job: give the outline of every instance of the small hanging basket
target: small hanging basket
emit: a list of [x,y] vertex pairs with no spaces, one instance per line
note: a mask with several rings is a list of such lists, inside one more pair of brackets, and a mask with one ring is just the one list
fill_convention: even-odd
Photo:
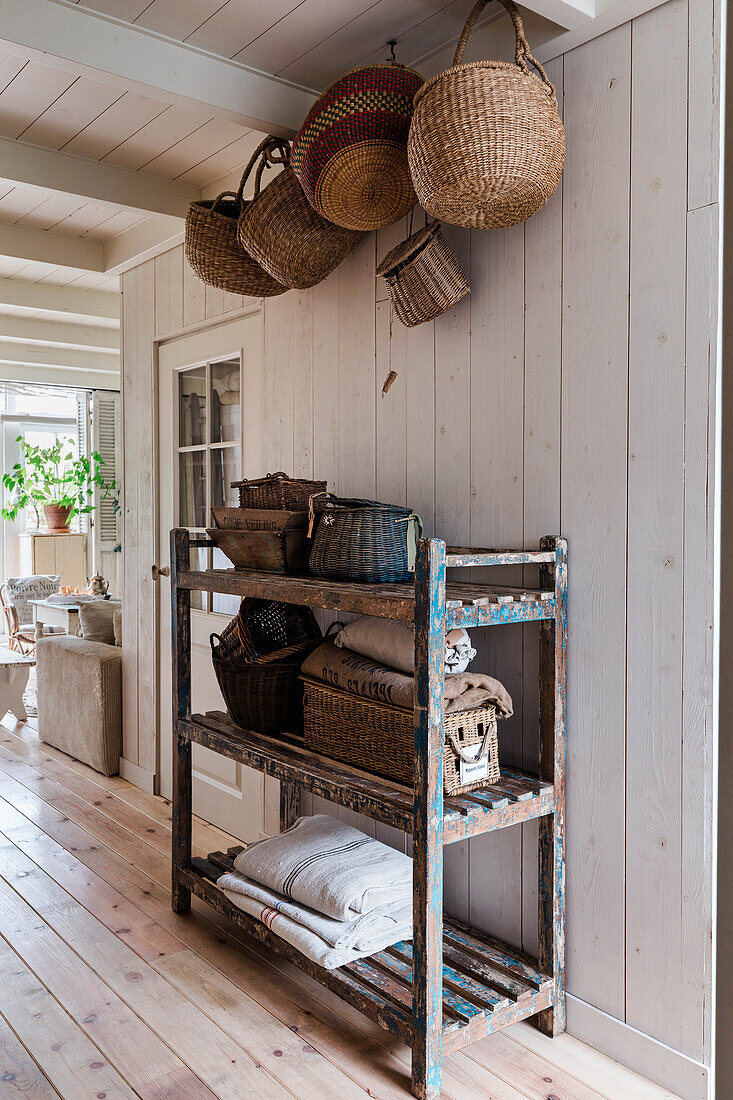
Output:
[[227,292],[257,297],[269,297],[284,293],[288,288],[280,283],[264,270],[259,263],[242,248],[237,238],[237,227],[241,213],[253,200],[243,200],[243,192],[251,170],[260,158],[254,192],[258,194],[262,172],[267,162],[265,151],[272,139],[267,138],[258,147],[245,169],[237,192],[224,192],[214,200],[194,202],[190,205],[185,224],[185,256],[194,273],[206,284]]
[[414,96],[424,79],[416,72],[397,63],[363,66],[343,75],[322,94],[310,110],[293,144],[291,159],[292,168],[309,202],[323,217],[340,226],[354,230],[369,231],[391,224],[409,211],[415,203],[415,193],[408,168],[406,146]]
[[[453,67],[433,77],[416,94],[408,144],[410,172],[421,206],[436,219],[470,228],[498,228],[512,226],[529,218],[548,201],[557,187],[564,167],[565,138],[553,87],[540,63],[532,56],[520,16],[512,0],[500,0],[513,20],[516,42],[514,63],[493,60],[462,64],[465,45],[476,20],[488,0],[477,0],[458,42]],[[530,71],[528,62],[534,66],[539,76]]]
[[413,234],[387,254],[377,268],[376,274],[385,278],[395,313],[404,326],[412,327],[431,320],[450,309],[470,292],[470,287],[458,263],[456,256],[441,231],[440,223],[436,221]]
[[240,244],[262,267],[269,275],[288,288],[306,289],[324,280],[353,249],[362,237],[362,232],[336,225],[324,218],[310,205],[290,165],[289,144],[283,143],[286,151],[282,158],[268,152],[269,163],[284,163],[283,170],[249,203],[244,205],[239,221],[238,232]]

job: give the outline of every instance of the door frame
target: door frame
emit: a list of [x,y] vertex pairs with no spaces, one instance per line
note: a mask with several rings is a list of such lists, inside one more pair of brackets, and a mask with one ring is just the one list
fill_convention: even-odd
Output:
[[[161,507],[159,448],[160,382],[160,349],[177,341],[213,330],[257,314],[261,315],[261,357],[264,365],[264,305],[262,299],[222,315],[202,320],[155,339],[152,344],[153,396],[152,423],[152,456],[151,473],[155,487],[151,547],[151,562],[159,566],[170,565],[170,561],[159,562]],[[160,581],[153,583],[154,618],[155,628],[154,644],[155,660],[153,671],[154,681],[154,726],[155,744],[154,761],[155,770],[152,780],[152,793],[160,794],[162,775],[161,747],[162,735],[160,719],[161,707],[161,679],[160,675],[162,612],[160,594]],[[246,461],[246,452],[242,453],[242,470]],[[131,773],[125,777],[135,782]],[[166,602],[166,618],[169,609]],[[166,620],[165,629],[170,627]],[[140,657],[136,651],[136,660]]]

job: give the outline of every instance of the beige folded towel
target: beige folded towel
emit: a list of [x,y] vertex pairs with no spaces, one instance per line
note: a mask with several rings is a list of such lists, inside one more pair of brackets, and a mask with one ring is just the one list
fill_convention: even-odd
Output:
[[[413,676],[379,664],[348,649],[338,648],[329,640],[312,652],[303,663],[301,670],[303,675],[357,696],[404,709],[413,709],[415,682]],[[501,682],[492,677],[478,673],[465,672],[445,677],[444,713],[449,714],[493,704],[496,708],[498,717],[509,717],[513,712],[512,699]]]

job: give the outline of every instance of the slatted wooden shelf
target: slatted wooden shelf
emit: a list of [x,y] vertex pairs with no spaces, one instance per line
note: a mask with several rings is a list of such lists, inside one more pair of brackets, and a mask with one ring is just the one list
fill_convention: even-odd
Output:
[[[439,539],[419,543],[414,584],[368,585],[239,570],[191,570],[191,548],[212,546],[210,540],[191,540],[186,530],[171,532],[174,724],[172,908],[185,913],[194,893],[412,1046],[412,1091],[421,1100],[435,1100],[441,1094],[442,1055],[529,1016],[546,1034],[557,1034],[565,1028],[564,941],[565,688],[567,656],[567,544],[559,537],[544,538],[538,551],[447,549]],[[284,601],[324,609],[376,615],[415,623],[415,765],[412,789],[309,752],[299,740],[239,730],[222,712],[191,715],[191,592],[200,590]],[[413,939],[333,972],[311,963],[262,924],[243,913],[214,884],[222,869],[231,866],[231,853],[212,853],[208,860],[191,859],[192,742],[279,779],[281,828],[287,828],[297,816],[300,787],[413,835]],[[443,665],[446,628],[539,622],[540,738],[537,776],[503,767],[498,783],[459,797],[443,798]],[[535,960],[443,916],[443,845],[532,819],[538,819],[538,922],[540,958]],[[494,569],[503,566],[539,566],[539,587],[519,588],[494,584]],[[457,581],[445,568],[491,568],[492,580]]]
[[[284,737],[273,738],[237,727],[224,712],[210,712],[204,715],[196,714],[180,725],[180,733],[188,739],[283,781],[303,787],[334,802],[357,810],[366,815],[412,834],[414,824],[414,792],[406,787],[311,752],[295,739]],[[500,782],[463,796],[444,799],[444,843],[451,843],[552,813],[554,809],[554,787],[532,775],[504,767]]]
[[[185,571],[178,577],[180,588],[196,591],[207,591],[285,601],[313,607],[384,617],[413,622],[415,613],[414,584],[378,585],[328,581],[312,577],[281,576],[252,570],[214,569],[203,571]],[[528,622],[552,619],[555,613],[554,592],[494,585],[448,581],[446,591],[447,627],[474,627]],[[197,546],[210,545],[208,540],[198,540]]]
[[[443,934],[442,1028],[444,1053],[455,1051],[489,1034],[552,1007],[554,995],[553,977],[540,971],[537,961],[456,921],[445,920]],[[214,884],[223,872],[233,870],[233,857],[242,849],[230,849],[228,853],[214,852],[206,859],[193,857],[187,879],[191,890],[277,953],[282,954],[354,1006],[413,1045],[412,1000],[412,944],[409,940],[333,971],[327,971],[310,961],[261,923],[243,912]]]

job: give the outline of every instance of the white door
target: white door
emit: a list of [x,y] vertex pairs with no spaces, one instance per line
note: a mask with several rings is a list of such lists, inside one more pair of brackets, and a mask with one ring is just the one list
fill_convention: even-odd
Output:
[[[229,484],[243,476],[260,476],[261,419],[262,315],[259,310],[245,317],[159,346],[158,464],[159,474],[159,566],[170,564],[170,529],[183,526],[199,537],[211,526],[211,506],[239,503]],[[193,812],[247,842],[260,838],[263,819],[263,775],[194,744],[193,749]],[[192,711],[225,709],[212,666],[209,637],[220,632],[239,608],[238,597],[192,592]],[[171,727],[170,580],[161,577],[159,646],[160,664],[160,760],[161,794],[171,796]],[[192,568],[228,567],[230,562],[214,549],[193,549]]]

